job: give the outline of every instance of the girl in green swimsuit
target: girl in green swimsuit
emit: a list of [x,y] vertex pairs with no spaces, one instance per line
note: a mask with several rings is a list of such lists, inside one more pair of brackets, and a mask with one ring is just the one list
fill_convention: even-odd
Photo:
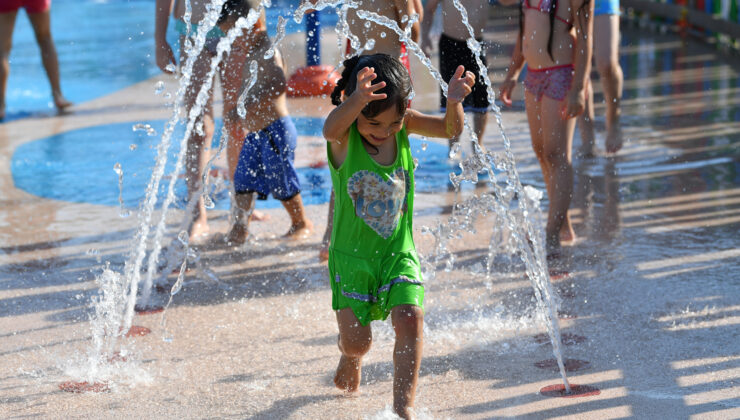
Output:
[[464,120],[462,101],[471,91],[475,77],[460,65],[449,83],[446,114],[442,116],[430,116],[407,108],[412,91],[409,73],[399,60],[385,54],[354,57],[345,61],[342,77],[332,95],[332,103],[338,106],[327,117],[323,130],[327,142],[327,150],[335,198],[335,209],[329,256],[329,267],[332,292],[332,307],[336,312],[339,331],[339,348],[342,353],[334,380],[337,387],[348,392],[357,391],[361,377],[361,360],[370,348],[371,338],[370,321],[384,319],[391,315],[396,337],[394,356],[394,411],[403,418],[411,417],[422,351],[423,307],[424,290],[412,232],[414,185],[414,166],[407,135],[411,133],[429,137],[454,138],[462,132]]

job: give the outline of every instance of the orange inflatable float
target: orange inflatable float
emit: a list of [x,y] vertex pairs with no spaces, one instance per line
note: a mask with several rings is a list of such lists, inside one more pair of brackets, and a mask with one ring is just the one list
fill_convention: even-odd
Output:
[[334,71],[334,67],[327,65],[313,65],[300,68],[288,79],[287,95],[291,97],[305,97],[327,95],[331,94],[340,75]]

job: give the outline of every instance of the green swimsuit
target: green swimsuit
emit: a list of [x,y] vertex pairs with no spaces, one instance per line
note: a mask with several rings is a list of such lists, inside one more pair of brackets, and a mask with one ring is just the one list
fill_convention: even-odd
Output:
[[395,162],[388,166],[379,165],[367,152],[354,122],[349,130],[347,155],[344,163],[337,169],[331,161],[330,145],[327,143],[332,181],[335,194],[334,222],[329,253],[329,268],[332,291],[332,306],[335,311],[349,306],[362,325],[366,325],[373,320],[386,319],[394,306],[407,304],[423,307],[424,290],[421,277],[419,260],[414,245],[412,231],[412,222],[414,187],[414,165],[405,126],[396,135],[397,154]]

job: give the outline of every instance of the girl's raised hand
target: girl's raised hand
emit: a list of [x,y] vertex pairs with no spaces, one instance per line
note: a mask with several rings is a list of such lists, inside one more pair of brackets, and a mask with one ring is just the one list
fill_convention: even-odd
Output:
[[447,102],[453,104],[462,102],[465,97],[472,92],[472,88],[475,82],[475,77],[473,73],[469,71],[465,72],[464,66],[459,65],[449,83],[448,86]]
[[383,82],[372,84],[372,82],[377,76],[372,67],[365,67],[357,73],[357,85],[356,90],[352,93],[352,97],[356,95],[361,100],[364,105],[372,101],[384,99],[388,96],[384,93],[374,93],[377,91],[385,87],[387,83]]

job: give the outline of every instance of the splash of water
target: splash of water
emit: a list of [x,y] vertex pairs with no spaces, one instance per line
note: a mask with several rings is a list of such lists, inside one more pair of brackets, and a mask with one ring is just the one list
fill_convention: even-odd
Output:
[[119,195],[118,199],[120,208],[119,213],[120,217],[124,218],[130,216],[130,210],[125,209],[122,195],[123,187],[123,171],[120,163],[115,163],[113,170],[118,176]]

